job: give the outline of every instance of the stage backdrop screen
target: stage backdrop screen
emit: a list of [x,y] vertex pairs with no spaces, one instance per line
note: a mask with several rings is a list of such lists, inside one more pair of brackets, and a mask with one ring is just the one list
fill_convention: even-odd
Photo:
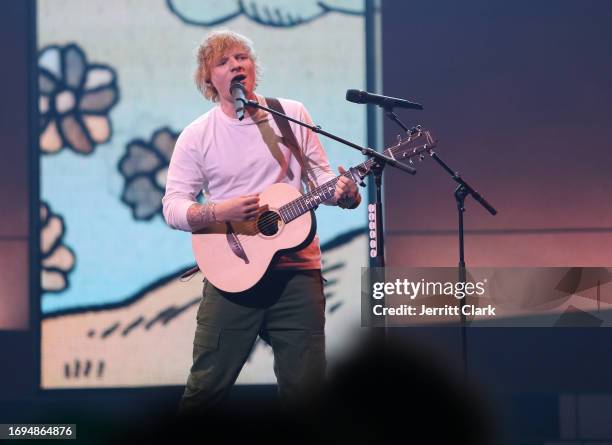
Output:
[[[361,0],[283,1],[93,0],[39,0],[37,6],[42,275],[41,384],[43,388],[118,387],[184,384],[191,364],[192,341],[202,289],[201,274],[184,283],[177,276],[194,263],[189,233],[171,230],[163,220],[161,204],[169,161],[178,135],[185,126],[214,106],[200,95],[192,81],[196,48],[207,32],[226,27],[251,37],[263,68],[258,90],[263,95],[291,98],[305,103],[314,121],[327,130],[365,146],[366,110],[343,99],[347,88],[366,89],[365,1]],[[326,283],[328,351],[331,360],[359,327],[359,268],[367,263],[366,205],[353,212],[322,206],[317,212]],[[258,340],[239,379],[239,383],[274,383],[271,349]],[[333,169],[362,162],[360,154],[329,140],[323,140]]]

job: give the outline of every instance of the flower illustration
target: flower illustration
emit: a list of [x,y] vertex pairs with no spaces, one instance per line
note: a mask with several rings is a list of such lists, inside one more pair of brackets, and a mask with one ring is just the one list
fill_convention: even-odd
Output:
[[153,216],[162,211],[161,200],[165,190],[168,165],[179,134],[166,127],[154,131],[149,143],[139,138],[128,142],[125,155],[120,159],[118,168],[126,180],[121,200],[131,208],[134,219],[139,220],[150,220]]
[[40,206],[41,230],[40,246],[41,254],[41,284],[43,292],[60,292],[64,290],[68,287],[68,274],[73,270],[75,262],[75,256],[71,249],[63,244],[63,237],[65,233],[65,228],[63,220],[61,216],[54,214],[46,203],[42,202]]
[[39,107],[40,147],[44,154],[58,153],[62,148],[68,147],[80,154],[90,154],[96,145],[106,142],[110,139],[112,131],[108,114],[110,110],[118,101],[119,95],[115,71],[109,66],[98,64],[89,64],[82,49],[75,44],[70,44],[62,47],[53,45],[45,48],[39,53],[39,70],[38,74],[39,92]]

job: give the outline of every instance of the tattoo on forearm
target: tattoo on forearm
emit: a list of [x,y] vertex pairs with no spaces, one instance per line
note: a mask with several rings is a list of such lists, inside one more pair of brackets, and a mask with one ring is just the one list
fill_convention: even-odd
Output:
[[216,222],[215,211],[215,203],[207,203],[205,204],[193,204],[188,208],[187,215],[187,221],[191,228],[195,230],[200,229],[208,225],[212,224]]

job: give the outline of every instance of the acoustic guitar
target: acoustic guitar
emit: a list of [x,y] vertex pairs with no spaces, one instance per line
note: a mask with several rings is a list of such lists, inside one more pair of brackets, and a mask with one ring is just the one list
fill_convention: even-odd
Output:
[[[363,163],[351,168],[341,175],[317,187],[304,195],[292,186],[285,183],[276,183],[265,189],[259,196],[260,207],[264,209],[255,220],[218,223],[192,233],[192,247],[197,264],[204,275],[214,286],[224,291],[233,293],[244,291],[252,287],[262,278],[275,256],[290,251],[298,250],[308,245],[312,240],[316,231],[316,222],[314,212],[318,205],[334,197],[337,180],[343,175],[358,183],[363,183],[363,179],[369,174],[375,162],[372,158]],[[398,140],[397,144],[386,149],[384,154],[397,160],[411,160],[416,157],[424,158],[425,153],[430,153],[437,144],[430,132],[417,127],[407,137]]]

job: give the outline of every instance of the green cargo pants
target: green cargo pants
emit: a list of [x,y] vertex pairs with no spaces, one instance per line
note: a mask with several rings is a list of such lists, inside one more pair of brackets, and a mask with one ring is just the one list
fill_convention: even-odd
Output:
[[180,405],[180,412],[184,413],[214,407],[224,400],[239,374],[252,349],[258,335],[272,346],[274,357],[274,368],[281,398],[288,401],[296,399],[312,385],[320,383],[324,376],[326,363],[324,330],[325,318],[325,303],[321,272],[317,270],[270,270],[258,284],[247,291],[239,293],[228,293],[221,291],[205,280],[202,300],[198,310],[193,352],[193,362]]

